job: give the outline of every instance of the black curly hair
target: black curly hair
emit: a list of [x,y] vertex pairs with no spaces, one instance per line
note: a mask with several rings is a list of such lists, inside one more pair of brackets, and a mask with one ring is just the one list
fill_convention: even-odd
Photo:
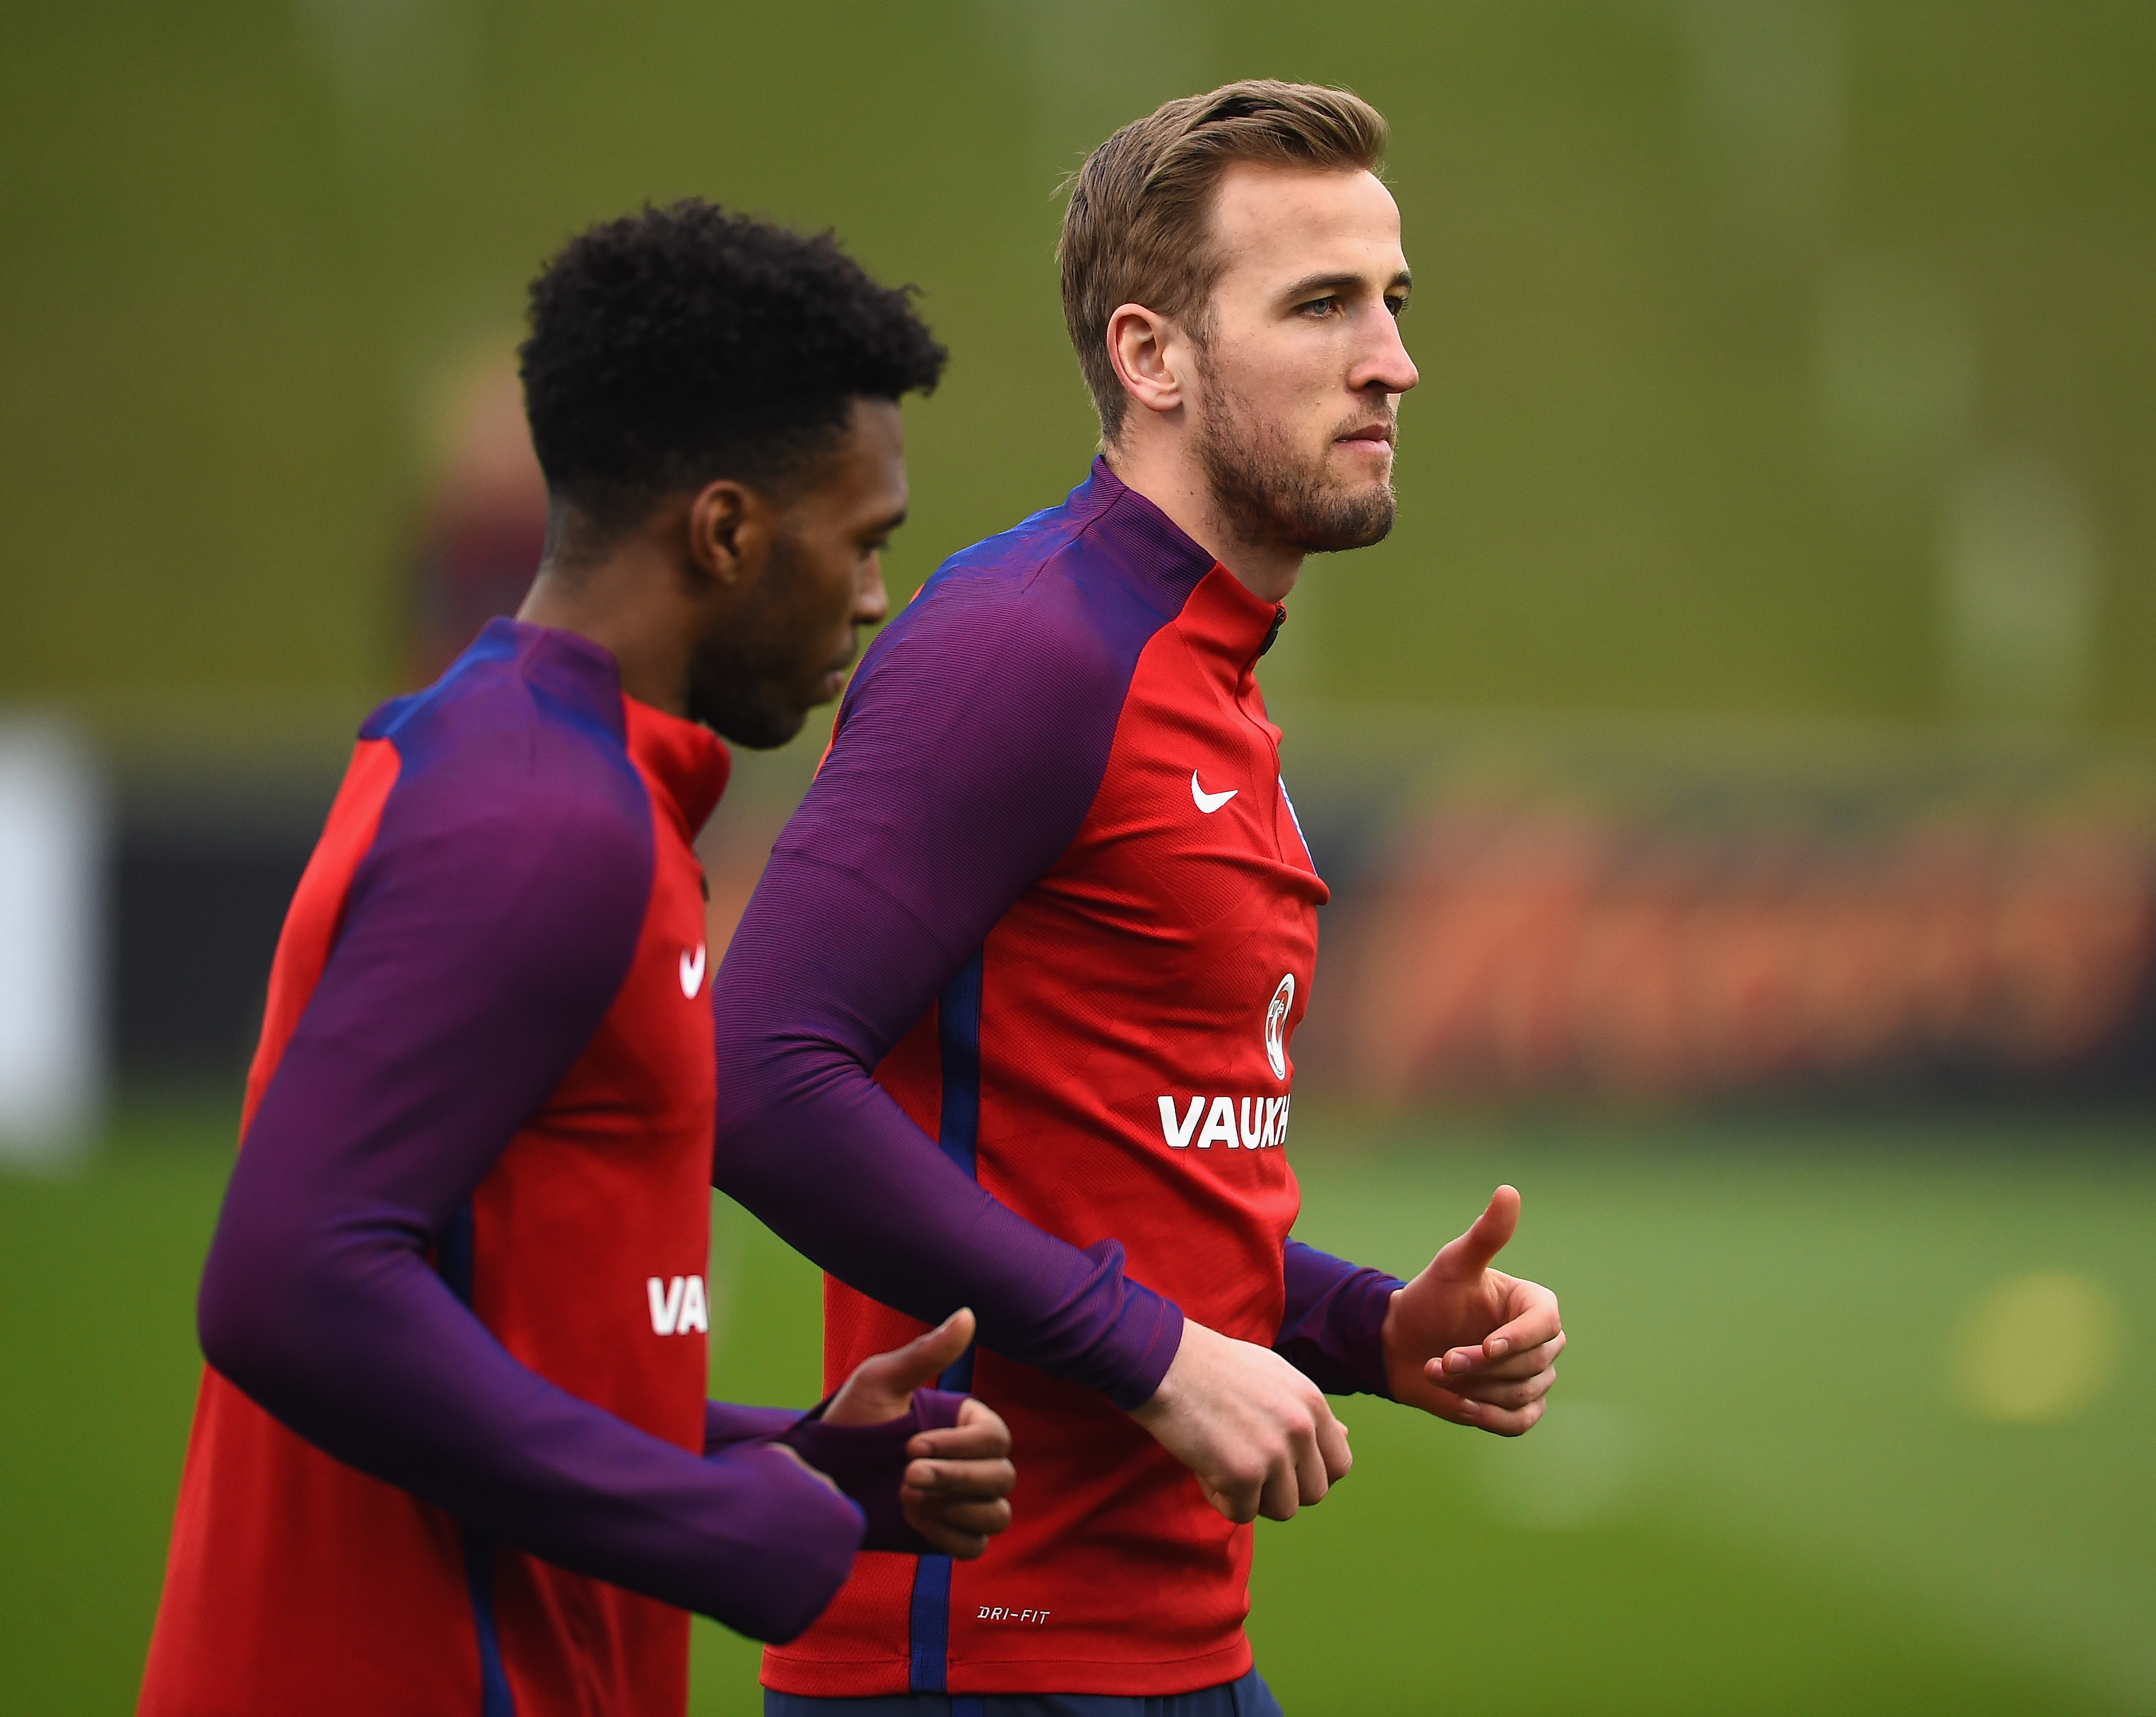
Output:
[[887,289],[871,279],[829,233],[806,236],[691,198],[598,225],[572,238],[546,266],[530,289],[530,334],[519,350],[527,418],[556,514],[552,538],[569,529],[588,547],[634,526],[662,496],[726,477],[786,492],[843,433],[856,397],[890,400],[935,387],[947,356],[913,310],[911,288]]

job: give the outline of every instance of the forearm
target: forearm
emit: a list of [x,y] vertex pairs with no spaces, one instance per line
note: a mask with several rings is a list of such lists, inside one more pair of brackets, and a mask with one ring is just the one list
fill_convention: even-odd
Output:
[[1001,1354],[1096,1391],[1127,1409],[1150,1397],[1173,1357],[1183,1325],[1178,1308],[1123,1275],[1122,1247],[1109,1240],[1081,1251],[1004,1207],[937,1146],[871,1076],[870,1067],[926,1005],[903,997],[907,982],[957,964],[952,952],[857,872],[784,851],[776,857],[727,957],[716,994],[721,1105],[714,1181],[804,1255],[860,1292],[931,1325],[963,1305],[977,1312],[982,1342]]
[[1382,1335],[1391,1294],[1403,1285],[1399,1279],[1376,1269],[1359,1267],[1290,1238],[1282,1248],[1286,1301],[1275,1349],[1329,1394],[1365,1393],[1390,1397]]
[[1122,1248],[1111,1240],[1082,1250],[1050,1235],[1008,1209],[953,1165],[856,1063],[824,1047],[800,1044],[765,1059],[773,1081],[791,1093],[747,1112],[738,1104],[714,1166],[717,1186],[758,1214],[788,1243],[860,1292],[932,1325],[963,1305],[976,1310],[982,1342],[1002,1355],[1095,1390],[1127,1409],[1150,1397],[1173,1357],[1183,1321],[1177,1306],[1124,1276]]
[[294,1432],[352,1467],[407,1489],[488,1536],[578,1571],[704,1614],[755,1637],[783,1640],[805,1627],[844,1579],[864,1528],[860,1511],[782,1455],[751,1443],[723,1449],[711,1460],[651,1436],[538,1378],[516,1361],[454,1296],[415,1249],[401,1239],[363,1236],[335,1248],[280,1246],[280,1235],[227,1214],[203,1281],[200,1331],[209,1362]]
[[1137,646],[1163,618],[1141,604],[1106,610],[1051,580],[1009,584],[959,569],[939,576],[936,595],[892,623],[856,674],[818,778],[775,848],[714,985],[721,1104],[715,1179],[798,1249],[856,1290],[931,1324],[963,1304],[974,1310],[985,1345],[1132,1407],[1151,1397],[1174,1355],[1183,1326],[1178,1309],[1123,1278],[1121,1250],[1109,1242],[1081,1252],[1000,1206],[878,1085],[873,1072],[932,1007],[1009,909],[1048,873],[1079,833],[1102,780]]

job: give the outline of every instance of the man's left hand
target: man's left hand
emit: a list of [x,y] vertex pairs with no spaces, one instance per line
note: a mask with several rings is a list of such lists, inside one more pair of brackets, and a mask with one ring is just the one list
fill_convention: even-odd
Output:
[[1523,1433],[1539,1419],[1555,1376],[1554,1362],[1565,1344],[1558,1300],[1550,1289],[1490,1268],[1491,1262],[1514,1235],[1519,1219],[1521,1195],[1511,1186],[1500,1186],[1486,1210],[1467,1232],[1445,1246],[1421,1274],[1393,1295],[1381,1334],[1388,1378],[1394,1398],[1453,1422],[1512,1437]]

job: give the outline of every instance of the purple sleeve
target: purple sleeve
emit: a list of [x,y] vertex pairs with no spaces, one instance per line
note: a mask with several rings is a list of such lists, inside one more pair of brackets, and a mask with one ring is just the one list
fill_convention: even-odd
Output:
[[915,1391],[907,1412],[879,1425],[834,1427],[822,1418],[829,1398],[806,1414],[790,1409],[744,1407],[716,1402],[707,1403],[706,1452],[708,1456],[728,1443],[783,1442],[861,1509],[867,1524],[860,1549],[921,1555],[933,1549],[905,1520],[900,1494],[902,1475],[910,1461],[906,1447],[918,1433],[956,1426],[966,1395],[926,1388]]
[[730,1446],[752,1442],[769,1442],[778,1438],[803,1417],[798,1409],[748,1407],[715,1401],[706,1402],[704,1453],[714,1455]]
[[1380,1336],[1392,1294],[1404,1285],[1398,1279],[1373,1269],[1359,1267],[1290,1238],[1282,1250],[1287,1299],[1275,1349],[1328,1394],[1366,1393],[1391,1399]]
[[1040,580],[1015,592],[993,581],[963,578],[927,592],[879,640],[848,695],[839,731],[811,791],[783,834],[730,947],[714,991],[721,1097],[715,1181],[820,1267],[876,1300],[932,1325],[961,1305],[974,1309],[984,1347],[1099,1392],[1127,1410],[1150,1398],[1174,1356],[1183,1326],[1178,1308],[1123,1275],[1122,1247],[1110,1240],[1081,1251],[1029,1223],[993,1197],[871,1078],[873,1069],[973,957],[994,924],[1074,839],[1096,794],[1142,633],[1161,623],[1150,610],[1083,609],[1063,586]]
[[708,1458],[653,1438],[519,1365],[429,1263],[474,1188],[575,1059],[610,1006],[632,957],[653,874],[649,810],[635,781],[566,730],[519,735],[521,747],[406,761],[374,845],[354,876],[336,946],[249,1128],[230,1184],[201,1288],[199,1332],[209,1363],[294,1432],[359,1470],[400,1486],[499,1541],[776,1641],[804,1629],[846,1576],[865,1525],[860,1510],[761,1442],[721,1448]]
[[955,1426],[965,1395],[937,1390],[916,1389],[906,1414],[875,1426],[836,1427],[821,1419],[828,1401],[805,1416],[797,1416],[782,1439],[812,1466],[834,1480],[841,1492],[862,1508],[868,1524],[862,1549],[918,1555],[932,1553],[933,1548],[906,1521],[900,1499],[901,1479],[908,1463],[906,1445],[918,1433]]

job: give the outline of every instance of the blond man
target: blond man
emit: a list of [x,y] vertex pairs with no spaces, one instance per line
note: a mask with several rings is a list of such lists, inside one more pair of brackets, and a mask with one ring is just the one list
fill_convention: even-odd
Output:
[[1312,997],[1322,883],[1298,830],[1255,674],[1307,555],[1373,544],[1390,529],[1398,402],[1418,379],[1397,327],[1411,287],[1396,205],[1377,174],[1386,134],[1377,111],[1344,90],[1253,81],[1168,105],[1102,144],[1075,177],[1061,245],[1065,317],[1101,423],[1101,456],[1069,499],[950,560],[871,648],[847,694],[820,776],[784,835],[726,961],[717,999],[724,1108],[716,1179],[829,1271],[824,1364],[833,1378],[964,1303],[979,1312],[981,1349],[948,1374],[1008,1419],[1022,1466],[1013,1527],[975,1563],[867,1555],[817,1627],[764,1659],[767,1713],[1216,1717],[1276,1711],[1244,1637],[1254,1517],[1290,1518],[1348,1471],[1348,1444],[1324,1393],[1370,1392],[1506,1435],[1536,1422],[1563,1340],[1555,1297],[1487,1267],[1517,1221],[1511,1188],[1409,1284],[1292,1240],[1299,1196],[1289,1163],[1294,1035]]

